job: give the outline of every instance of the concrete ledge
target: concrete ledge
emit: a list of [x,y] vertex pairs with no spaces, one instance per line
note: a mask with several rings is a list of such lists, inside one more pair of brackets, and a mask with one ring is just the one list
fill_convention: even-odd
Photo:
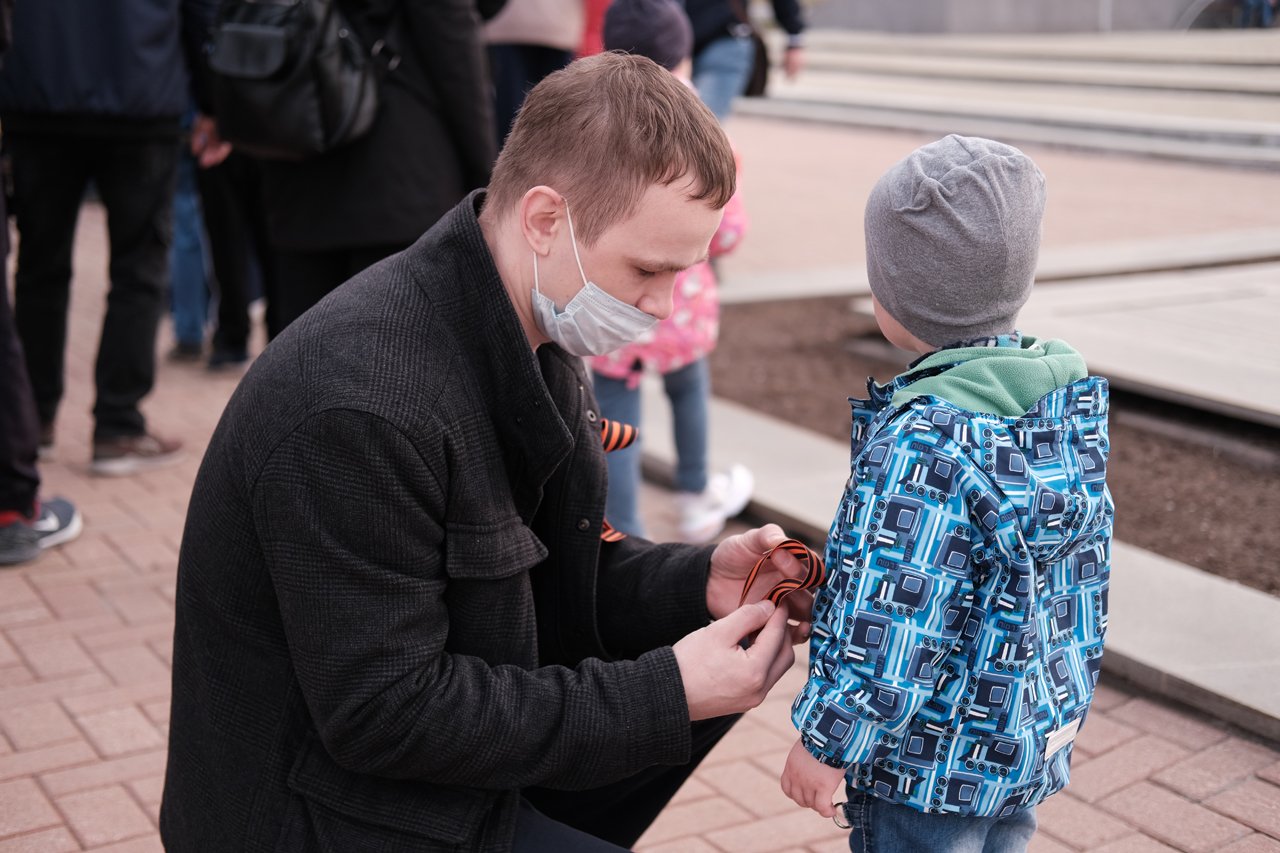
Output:
[[[1192,706],[1272,740],[1280,742],[1280,600],[1123,543],[1114,543],[1108,636],[1103,667],[1151,692]],[[747,511],[760,519],[779,522],[790,533],[819,547],[823,542],[849,471],[848,447],[843,444],[728,401],[713,399],[711,406],[710,464],[718,469],[737,461],[748,465],[756,476],[756,495]],[[659,381],[649,376],[642,386],[645,428],[643,447],[647,469],[670,470],[675,460],[670,431],[670,411]]]

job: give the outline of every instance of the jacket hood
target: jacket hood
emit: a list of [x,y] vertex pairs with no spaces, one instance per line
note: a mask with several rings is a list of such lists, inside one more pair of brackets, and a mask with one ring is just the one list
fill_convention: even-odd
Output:
[[[1023,338],[1021,347],[979,347],[944,350],[927,356],[888,386],[871,386],[872,400],[853,401],[855,420],[855,456],[860,446],[858,422],[866,423],[865,443],[902,441],[900,430],[910,421],[916,429],[936,429],[949,435],[956,455],[990,481],[1003,500],[984,511],[1000,518],[1015,512],[1022,532],[1019,542],[1003,542],[1000,549],[1016,552],[1025,548],[1040,562],[1058,561],[1086,547],[1100,520],[1112,511],[1105,482],[1109,445],[1107,420],[1109,405],[1108,380],[1087,374],[1082,357],[1066,343]],[[975,516],[983,516],[983,508],[974,507]]]
[[[1070,384],[1087,376],[1086,365],[1081,355],[1065,342],[1022,336],[1020,347],[965,347],[940,350],[923,358],[899,379],[900,386],[893,396],[893,405],[902,405],[915,396],[933,396],[972,411],[1015,418],[1028,411],[1040,398],[1057,388]],[[949,365],[944,372],[938,373],[936,369]]]

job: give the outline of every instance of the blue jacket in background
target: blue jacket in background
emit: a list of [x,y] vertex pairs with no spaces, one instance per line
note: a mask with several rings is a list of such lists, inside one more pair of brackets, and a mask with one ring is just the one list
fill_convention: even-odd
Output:
[[[80,132],[126,133],[158,130],[177,132],[180,117],[189,104],[193,88],[189,69],[202,67],[201,53],[217,0],[27,0],[17,4],[13,18],[14,43],[0,70],[0,111],[6,132],[47,129],[74,129]],[[196,86],[197,99],[203,100],[202,87]]]

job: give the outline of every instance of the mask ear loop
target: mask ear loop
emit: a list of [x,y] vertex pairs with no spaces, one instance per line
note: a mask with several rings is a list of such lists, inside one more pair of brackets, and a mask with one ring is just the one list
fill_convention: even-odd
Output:
[[566,216],[571,236],[571,242],[576,261],[579,268],[584,285],[590,284],[585,274],[580,258],[575,236],[573,223],[568,204],[567,199],[565,199]]

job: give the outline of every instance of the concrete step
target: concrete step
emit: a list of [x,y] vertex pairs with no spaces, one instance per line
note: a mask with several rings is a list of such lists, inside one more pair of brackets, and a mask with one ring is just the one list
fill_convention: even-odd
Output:
[[[878,99],[893,102],[884,106],[852,102],[854,98],[793,98],[783,94],[757,99],[740,99],[735,109],[743,116],[941,134],[957,133],[995,138],[1017,144],[1041,144],[1081,150],[1115,152],[1251,168],[1280,169],[1280,126],[1272,124],[1254,128],[1199,128],[1184,124],[1172,136],[1162,133],[1151,121],[1135,122],[1120,115],[1079,116],[1081,124],[1064,115],[1016,116],[993,114],[989,103],[972,105],[968,112],[962,102],[937,100],[909,105],[907,98]],[[1220,141],[1223,136],[1236,137],[1230,141]]]
[[[1222,268],[1280,260],[1280,228],[1264,228],[1187,237],[1093,244],[1042,250],[1035,276],[1037,283],[1075,282],[1086,279],[1197,269]],[[725,279],[719,292],[722,304],[736,304],[778,300],[835,296],[860,296],[870,292],[863,266],[842,265],[807,271],[802,275],[787,273],[769,273],[734,275]]]
[[806,58],[806,70],[953,81],[981,81],[1012,85],[1050,85],[1223,94],[1280,97],[1280,66],[1173,65],[1145,62],[1107,62],[1099,61],[1047,62],[1040,60],[996,57],[945,56],[888,53],[853,53],[836,50],[810,49]]
[[[1103,667],[1156,693],[1193,706],[1272,740],[1280,740],[1280,600],[1120,542],[1114,544],[1110,599],[1110,624]],[[821,547],[849,472],[848,446],[726,400],[713,399],[711,406],[711,465],[720,469],[739,461],[751,467],[756,479],[756,496],[747,510],[758,519],[778,522],[790,533]],[[642,385],[645,430],[644,449],[647,469],[661,480],[674,464],[669,408],[659,380],[649,376]]]
[[810,71],[794,82],[782,78],[772,82],[768,99],[940,114],[958,114],[1046,125],[1149,134],[1204,141],[1275,145],[1280,143],[1280,99],[1112,88],[1107,89],[1033,85],[1012,86],[985,81],[945,80]]
[[[862,55],[887,53],[914,56],[1025,59],[1041,62],[1097,62],[1179,65],[1218,65],[1231,67],[1280,66],[1280,30],[1224,30],[1189,32],[1158,32],[985,35],[906,35],[835,29],[815,29],[806,32],[806,46],[815,52],[839,52]],[[778,33],[770,33],[771,38],[782,38]]]

